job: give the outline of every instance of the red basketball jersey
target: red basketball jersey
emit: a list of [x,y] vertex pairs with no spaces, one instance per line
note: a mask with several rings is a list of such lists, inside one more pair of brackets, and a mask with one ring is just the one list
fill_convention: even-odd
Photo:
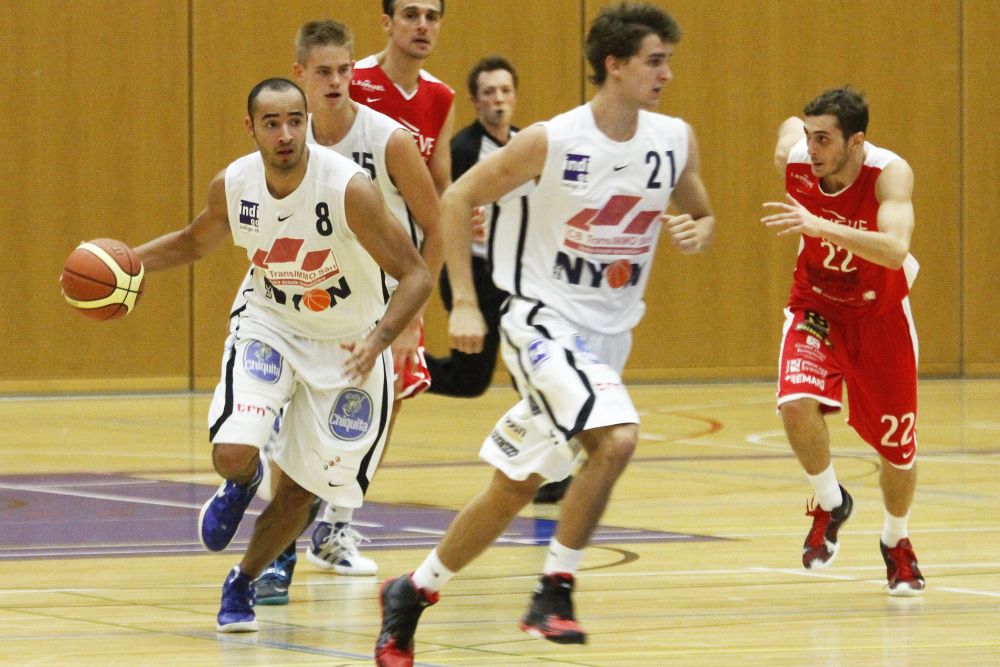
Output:
[[452,105],[455,94],[452,88],[421,69],[417,90],[411,95],[406,95],[387,76],[373,55],[356,62],[350,89],[350,98],[392,118],[404,126],[412,133],[425,162],[429,161],[436,147],[438,137]]
[[[843,321],[854,321],[881,314],[907,296],[909,287],[916,274],[917,262],[909,255],[902,269],[893,270],[863,259],[827,240],[802,235],[789,304],[792,308],[814,308],[828,318]],[[866,143],[864,163],[856,180],[840,192],[829,194],[822,191],[812,172],[804,138],[791,150],[786,170],[786,191],[813,214],[830,221],[862,230],[877,231],[879,203],[875,193],[876,182],[884,167],[900,157],[890,151]]]

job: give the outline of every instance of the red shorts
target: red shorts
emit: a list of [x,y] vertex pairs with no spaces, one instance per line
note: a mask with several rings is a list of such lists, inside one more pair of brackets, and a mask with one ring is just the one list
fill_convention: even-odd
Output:
[[837,412],[841,409],[843,387],[846,382],[848,394],[849,423],[860,436],[890,463],[905,468],[912,465],[916,448],[917,370],[918,345],[908,300],[904,299],[896,308],[873,320],[847,324],[828,321],[815,310],[787,309],[779,368],[778,405],[800,398],[808,397],[817,400],[824,413]]
[[417,360],[394,360],[397,385],[396,400],[402,400],[414,397],[427,390],[431,384],[430,372],[426,365],[424,341],[424,329],[421,323],[419,344],[416,350]]

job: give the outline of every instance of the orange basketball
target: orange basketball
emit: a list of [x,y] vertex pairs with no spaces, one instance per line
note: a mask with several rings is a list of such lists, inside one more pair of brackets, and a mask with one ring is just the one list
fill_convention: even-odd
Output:
[[316,312],[320,312],[330,307],[331,303],[331,296],[326,290],[318,289],[312,289],[302,294],[302,303],[310,310]]
[[123,317],[133,309],[142,293],[144,269],[137,255],[128,245],[113,239],[102,238],[82,243],[70,254],[65,263],[60,279],[63,295],[67,302],[85,316],[99,320],[117,319]]
[[616,289],[625,286],[631,278],[632,270],[631,263],[623,259],[614,262],[606,267],[605,272],[605,277],[609,286]]

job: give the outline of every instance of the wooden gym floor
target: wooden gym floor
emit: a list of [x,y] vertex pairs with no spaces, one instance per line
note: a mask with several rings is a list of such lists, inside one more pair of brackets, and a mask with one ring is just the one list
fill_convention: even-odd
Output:
[[[675,665],[1000,665],[1000,380],[934,380],[921,383],[919,483],[910,533],[929,587],[922,599],[889,598],[878,543],[882,517],[876,457],[836,415],[829,420],[838,475],[857,500],[856,514],[841,533],[842,549],[834,566],[818,573],[802,570],[799,553],[810,520],[803,514],[810,490],[785,441],[769,383],[634,386],[632,395],[643,416],[641,444],[586,555],[575,601],[590,642],[584,647],[560,646],[531,638],[516,628],[544,554],[557,507],[530,505],[499,543],[452,581],[438,605],[426,611],[417,634],[418,666],[494,665],[520,667]],[[6,432],[0,452],[0,664],[20,665],[369,665],[379,621],[378,581],[417,566],[456,512],[485,482],[491,471],[477,459],[478,444],[514,397],[510,389],[496,388],[480,399],[464,401],[427,396],[405,405],[389,455],[356,519],[381,570],[378,577],[349,578],[318,572],[301,555],[288,607],[258,607],[259,634],[217,635],[214,630],[221,583],[245,546],[252,520],[246,520],[234,545],[220,555],[201,552],[194,532],[198,508],[219,483],[210,466],[205,423],[207,394],[0,400],[0,420]]]

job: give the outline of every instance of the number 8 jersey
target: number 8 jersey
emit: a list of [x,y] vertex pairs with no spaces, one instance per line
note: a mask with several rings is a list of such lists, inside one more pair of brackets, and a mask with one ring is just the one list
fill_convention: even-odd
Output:
[[[901,269],[893,270],[863,259],[825,239],[801,236],[789,306],[793,308],[814,308],[834,321],[851,322],[881,314],[898,303],[906,296],[919,268],[915,259],[908,255]],[[878,231],[878,202],[875,189],[878,178],[888,163],[901,158],[894,153],[866,142],[864,163],[858,176],[849,186],[837,193],[824,193],[812,171],[805,139],[801,139],[790,151],[786,169],[786,191],[813,214],[826,220],[866,231]]]
[[364,171],[350,160],[330,150],[310,146],[306,174],[295,191],[282,199],[275,199],[268,191],[261,154],[256,152],[235,161],[226,168],[225,185],[230,226],[235,244],[246,249],[253,268],[251,279],[253,290],[245,291],[248,307],[243,317],[262,320],[283,333],[309,338],[328,339],[351,337],[367,332],[384,313],[386,301],[381,269],[348,226],[344,206],[346,188],[350,180]]
[[589,103],[543,122],[547,135],[547,157],[536,186],[524,197],[504,200],[490,239],[494,283],[512,294],[540,300],[580,327],[611,336],[633,329],[645,313],[644,295],[660,230],[659,216],[667,209],[672,191],[687,162],[689,129],[683,120],[640,110],[636,132],[627,142],[611,140],[598,129]]

